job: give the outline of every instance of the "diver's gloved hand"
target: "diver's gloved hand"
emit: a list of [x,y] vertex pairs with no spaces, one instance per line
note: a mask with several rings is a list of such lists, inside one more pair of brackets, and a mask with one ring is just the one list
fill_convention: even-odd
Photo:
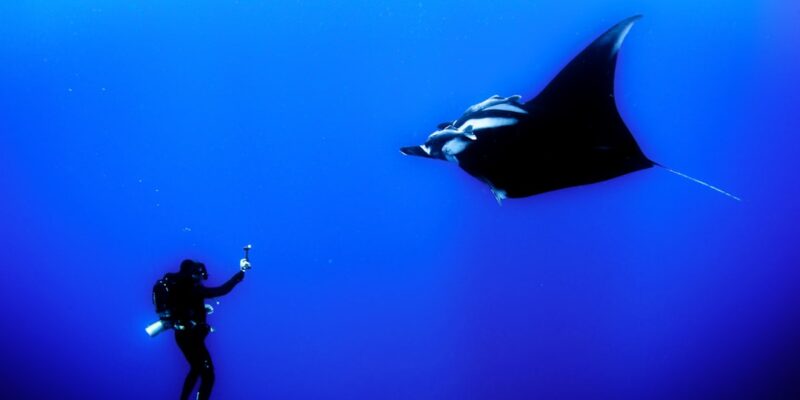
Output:
[[243,259],[240,260],[240,269],[241,271],[245,271],[249,269],[251,269],[251,265],[248,260],[243,258]]

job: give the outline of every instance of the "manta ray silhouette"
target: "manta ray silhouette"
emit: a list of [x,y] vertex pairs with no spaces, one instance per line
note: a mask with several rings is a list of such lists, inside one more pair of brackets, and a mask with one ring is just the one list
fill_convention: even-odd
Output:
[[[577,56],[533,99],[522,103],[519,96],[503,97],[496,95],[470,107],[457,120],[440,124],[423,145],[400,148],[402,154],[445,160],[457,163],[466,172],[489,185],[499,203],[506,198],[519,198],[564,188],[603,181],[636,171],[660,165],[648,159],[643,153],[618,113],[614,96],[614,82],[617,54],[626,35],[640,16],[633,16],[617,24],[595,40]],[[666,169],[738,200],[738,198],[713,186],[673,170]]]

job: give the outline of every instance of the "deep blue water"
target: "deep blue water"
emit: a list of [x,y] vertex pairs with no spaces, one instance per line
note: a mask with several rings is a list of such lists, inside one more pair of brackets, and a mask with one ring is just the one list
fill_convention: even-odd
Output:
[[[217,331],[207,339],[216,365],[216,399],[800,399],[800,281],[798,151],[800,144],[800,3],[788,0],[746,1],[348,1],[148,1],[12,1],[0,3],[0,272],[1,276],[0,383],[7,399],[176,399],[187,367],[170,333],[149,339],[142,329],[156,318],[149,297],[154,281],[188,257],[208,264],[211,284],[221,283],[237,270],[242,244],[253,243],[253,269],[210,318]],[[456,118],[468,106],[493,94],[534,96],[572,56],[618,20],[643,13],[627,38],[617,63],[616,98],[623,117],[649,158],[721,187],[745,199],[739,203],[656,167],[597,184],[506,202],[499,208],[488,188],[451,164],[401,156],[398,147],[421,143],[440,121]]]

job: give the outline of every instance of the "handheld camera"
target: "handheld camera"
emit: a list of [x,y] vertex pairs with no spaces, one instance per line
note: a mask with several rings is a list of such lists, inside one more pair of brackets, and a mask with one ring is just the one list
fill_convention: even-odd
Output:
[[240,261],[240,270],[245,271],[252,268],[249,262],[249,252],[252,248],[252,244],[247,244],[247,245],[243,247],[244,254],[244,258]]

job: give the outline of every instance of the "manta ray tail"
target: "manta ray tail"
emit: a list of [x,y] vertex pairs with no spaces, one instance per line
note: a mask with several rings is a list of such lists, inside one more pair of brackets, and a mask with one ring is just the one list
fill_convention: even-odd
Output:
[[662,168],[669,172],[704,186],[731,198],[737,201],[742,201],[741,198],[719,188],[708,183],[695,178],[678,171],[677,171],[654,162],[654,165]]

